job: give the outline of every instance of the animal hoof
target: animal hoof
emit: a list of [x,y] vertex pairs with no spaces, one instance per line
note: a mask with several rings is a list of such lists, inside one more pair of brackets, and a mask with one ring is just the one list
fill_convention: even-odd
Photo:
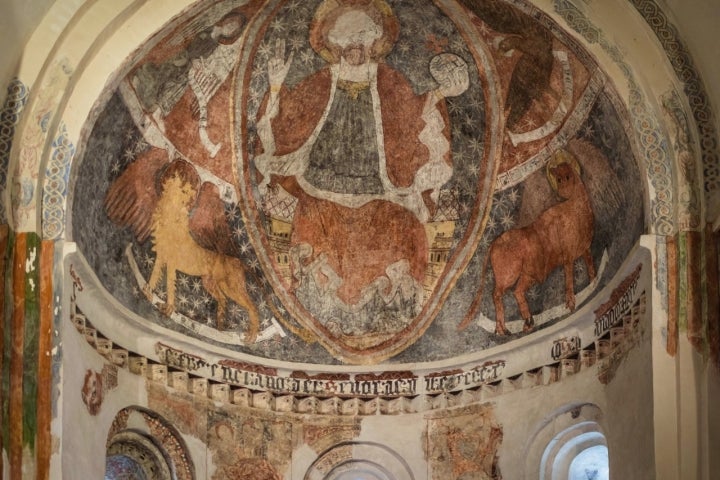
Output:
[[533,320],[532,316],[526,320],[525,321],[523,325],[523,332],[528,332],[534,328],[535,328],[535,320]]
[[169,303],[163,303],[159,308],[160,312],[166,316],[170,316],[174,311],[174,307],[173,306],[168,304]]
[[257,331],[247,331],[244,338],[244,343],[249,345],[255,343],[255,342],[257,338]]
[[142,290],[143,293],[147,300],[151,302],[153,301],[153,294],[152,289],[151,289],[149,284],[145,284],[145,285]]
[[576,305],[574,295],[573,297],[567,298],[566,301],[566,306],[570,312],[573,312],[575,309]]
[[495,331],[496,335],[500,335],[505,336],[503,335],[508,335],[511,333],[503,326],[496,326],[496,330]]
[[473,320],[471,316],[468,316],[459,324],[456,326],[457,331],[462,331],[466,329],[470,324]]

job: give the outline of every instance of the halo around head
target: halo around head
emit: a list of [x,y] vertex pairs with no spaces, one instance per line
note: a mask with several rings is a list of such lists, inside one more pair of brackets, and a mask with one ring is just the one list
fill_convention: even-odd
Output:
[[338,63],[340,59],[340,49],[329,41],[328,36],[336,20],[343,14],[349,11],[358,10],[368,15],[376,24],[382,28],[382,35],[373,44],[371,51],[371,59],[378,61],[385,57],[392,49],[399,36],[399,22],[388,4],[383,0],[324,0],[317,9],[310,28],[309,40],[312,48],[325,60],[330,63]]
[[574,155],[568,151],[563,149],[559,149],[551,157],[546,166],[546,175],[553,191],[557,191],[557,182],[555,178],[551,173],[551,169],[555,168],[561,164],[566,163],[571,166],[579,177],[581,170],[579,163]]

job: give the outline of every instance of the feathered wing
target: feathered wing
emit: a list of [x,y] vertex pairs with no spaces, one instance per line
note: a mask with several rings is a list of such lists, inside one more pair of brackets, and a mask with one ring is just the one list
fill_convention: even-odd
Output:
[[189,223],[191,235],[196,242],[204,248],[231,256],[238,256],[240,252],[232,237],[233,233],[230,228],[225,212],[225,204],[221,199],[218,187],[210,182],[204,182],[200,188],[195,208],[191,211]]
[[485,23],[493,29],[499,32],[510,34],[523,35],[528,27],[534,28],[534,21],[527,15],[523,13],[518,9],[510,5],[503,0],[461,0],[462,3],[475,14]]
[[552,51],[553,38],[549,31],[528,15],[500,0],[462,0],[462,3],[490,27],[498,32],[514,36],[502,42],[499,46],[505,50],[516,49],[522,52],[522,56],[515,65],[509,86],[506,101],[506,108],[509,112],[507,126],[512,129],[528,111],[533,100],[539,100],[544,92],[550,87],[550,80],[554,61]]
[[[550,87],[550,83],[554,61],[552,50],[552,39],[548,39],[547,43],[542,43],[542,36],[538,35],[534,37],[528,37],[522,42],[523,46],[518,48],[524,53],[515,65],[508,88],[508,93],[506,99],[506,108],[508,112],[507,126],[513,130],[531,107],[533,101],[539,101],[543,95]],[[539,45],[531,50],[528,45]]]
[[597,224],[603,224],[614,221],[619,210],[627,207],[627,199],[621,182],[611,165],[609,160],[601,150],[586,140],[574,139],[568,143],[567,148],[581,163],[583,171],[583,178],[590,197]]
[[158,199],[158,194],[155,180],[158,172],[168,163],[167,152],[161,149],[154,148],[144,153],[128,166],[122,174],[112,183],[105,196],[104,207],[109,219],[118,225],[130,228],[139,243],[143,243],[150,236],[152,229],[152,218]]

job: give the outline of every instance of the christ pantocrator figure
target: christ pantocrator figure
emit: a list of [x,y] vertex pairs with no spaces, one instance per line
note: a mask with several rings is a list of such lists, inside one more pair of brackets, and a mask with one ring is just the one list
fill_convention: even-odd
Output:
[[292,63],[292,54],[286,61],[284,44],[279,41],[267,67],[270,90],[259,112],[258,133],[262,148],[254,161],[261,175],[260,194],[278,185],[298,199],[293,221],[290,251],[295,253],[294,275],[298,280],[312,269],[315,283],[333,291],[346,309],[357,309],[368,300],[370,290],[389,297],[399,293],[412,303],[411,317],[423,306],[422,282],[428,265],[428,244],[424,224],[433,217],[440,189],[453,174],[450,144],[450,125],[444,98],[462,94],[469,86],[468,65],[457,56],[445,53],[434,58],[429,69],[438,83],[437,89],[417,95],[406,78],[383,61],[399,37],[399,22],[384,0],[324,0],[317,9],[310,31],[310,44],[329,64],[289,89],[284,82]]

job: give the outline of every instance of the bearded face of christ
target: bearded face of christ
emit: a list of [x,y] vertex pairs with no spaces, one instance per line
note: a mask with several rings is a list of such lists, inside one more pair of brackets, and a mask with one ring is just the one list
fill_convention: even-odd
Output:
[[383,36],[383,31],[382,26],[376,24],[365,12],[358,10],[351,10],[338,17],[334,25],[329,32],[328,39],[331,43],[339,47],[341,54],[341,58],[350,65],[355,66],[362,65],[366,63],[370,60],[372,47],[375,41]]

